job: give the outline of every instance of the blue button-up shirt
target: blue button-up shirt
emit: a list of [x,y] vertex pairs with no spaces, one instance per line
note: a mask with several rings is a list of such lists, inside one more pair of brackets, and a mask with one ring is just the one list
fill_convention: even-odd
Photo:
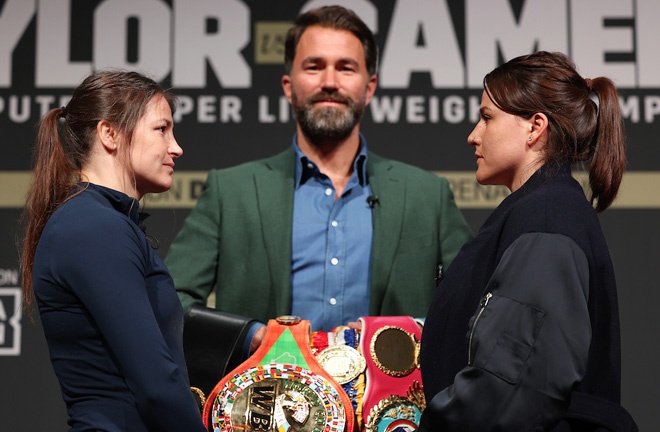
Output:
[[353,173],[341,197],[335,201],[336,192],[329,177],[319,171],[318,166],[301,152],[294,137],[293,145],[296,153],[296,171],[293,216],[292,247],[292,313],[311,321],[313,331],[328,330],[368,314],[369,302],[371,246],[373,233],[372,210],[367,199],[371,194],[367,176],[367,162],[366,142],[362,136],[360,150],[354,162]]

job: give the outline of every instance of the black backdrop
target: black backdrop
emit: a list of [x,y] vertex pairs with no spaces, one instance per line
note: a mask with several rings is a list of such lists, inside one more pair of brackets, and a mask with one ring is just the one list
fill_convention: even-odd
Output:
[[[16,243],[16,226],[28,184],[34,125],[45,110],[66,104],[68,95],[84,76],[98,68],[117,67],[141,70],[174,88],[181,100],[175,133],[186,154],[178,161],[173,192],[149,198],[143,204],[151,214],[149,231],[159,238],[163,257],[200,191],[207,170],[273,154],[289,146],[294,127],[279,84],[282,73],[282,37],[293,16],[304,9],[336,1],[178,0],[0,0],[0,124],[2,153],[0,167],[0,431],[64,431],[66,415],[37,318],[33,324],[17,307],[20,296]],[[655,411],[660,401],[660,375],[656,371],[660,317],[654,310],[660,299],[656,272],[660,251],[660,161],[655,116],[660,113],[660,56],[656,53],[660,35],[655,28],[660,16],[660,4],[655,0],[456,0],[351,0],[343,3],[356,10],[375,31],[382,56],[379,88],[362,125],[371,150],[448,176],[458,203],[474,231],[507,193],[503,188],[479,187],[474,180],[474,159],[465,139],[477,118],[481,76],[504,60],[537,49],[564,51],[573,58],[584,76],[610,75],[620,87],[629,144],[629,169],[615,206],[600,216],[609,243],[619,282],[623,352],[623,402],[636,418],[642,431],[655,430]]]

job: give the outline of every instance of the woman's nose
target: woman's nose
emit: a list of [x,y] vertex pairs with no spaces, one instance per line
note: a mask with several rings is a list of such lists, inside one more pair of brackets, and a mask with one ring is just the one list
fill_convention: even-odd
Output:
[[174,159],[182,156],[183,152],[183,150],[179,145],[177,141],[173,138],[172,143],[170,147],[170,153]]
[[477,140],[479,138],[477,133],[478,123],[467,137],[467,141],[469,145],[473,146],[478,144]]

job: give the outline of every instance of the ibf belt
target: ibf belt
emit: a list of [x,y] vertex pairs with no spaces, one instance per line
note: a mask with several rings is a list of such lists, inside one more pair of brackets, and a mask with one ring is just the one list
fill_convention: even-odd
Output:
[[413,431],[417,429],[425,405],[419,368],[419,348],[421,332],[416,322],[409,316],[384,316],[380,317],[361,317],[361,338],[360,347],[367,364],[367,377],[362,409],[366,432],[374,432]]
[[353,430],[353,412],[350,401],[337,382],[315,360],[309,347],[309,321],[303,321],[298,317],[288,316],[269,321],[263,343],[251,357],[222,379],[211,392],[204,406],[203,419],[206,427],[213,431],[306,432],[341,432]]

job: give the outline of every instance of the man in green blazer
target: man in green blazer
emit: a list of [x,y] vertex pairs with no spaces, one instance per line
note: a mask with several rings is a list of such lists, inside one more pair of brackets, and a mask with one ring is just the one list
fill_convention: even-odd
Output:
[[[292,230],[295,159],[293,149],[289,148],[276,156],[230,168],[210,171],[203,194],[172,245],[166,260],[185,310],[196,304],[205,304],[213,288],[216,292],[216,307],[221,310],[258,319],[263,322],[278,316],[291,313],[291,282]],[[396,315],[425,316],[434,289],[438,266],[447,266],[471,234],[455,205],[446,179],[417,168],[368,153],[367,172],[373,196],[379,196],[373,210],[373,237],[371,263],[371,285],[368,315]]]
[[[236,342],[246,355],[260,344],[264,329],[244,325],[249,317],[262,322],[292,312],[312,321],[312,330],[328,330],[366,315],[425,316],[441,268],[448,265],[471,233],[453,199],[447,180],[412,166],[388,160],[367,151],[366,139],[359,133],[359,122],[376,89],[377,48],[371,31],[353,12],[337,6],[314,9],[299,16],[287,36],[285,48],[286,75],[282,78],[282,88],[292,107],[297,129],[291,148],[273,157],[209,173],[204,191],[173,243],[166,260],[185,310],[209,318],[208,310],[202,309],[215,288],[217,317],[228,317],[226,323],[197,327],[194,319],[187,320],[185,340],[200,337],[210,344],[229,346]],[[189,367],[198,360],[187,351]]]

